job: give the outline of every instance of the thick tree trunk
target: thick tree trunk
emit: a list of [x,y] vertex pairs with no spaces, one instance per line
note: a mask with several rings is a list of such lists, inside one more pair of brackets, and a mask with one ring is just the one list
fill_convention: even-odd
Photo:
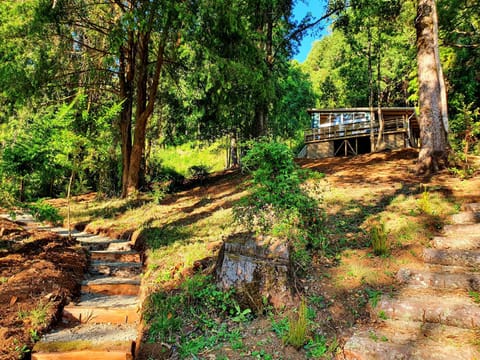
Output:
[[[145,146],[147,123],[153,112],[159,85],[160,75],[163,67],[165,44],[165,39],[160,42],[157,54],[155,72],[151,79],[152,81],[148,93],[148,102],[146,102],[147,96],[146,91],[143,97],[137,95],[137,106],[144,110],[140,112],[137,110],[137,112],[132,150],[130,158],[127,193],[129,194],[139,189],[141,173],[140,174]],[[143,57],[140,51],[140,59],[138,72],[141,74],[146,74],[145,69],[148,65],[148,56]],[[141,84],[137,86],[137,91],[144,91]],[[139,77],[147,82],[148,78],[141,76]],[[143,49],[148,51],[148,46],[144,46]]]
[[441,166],[443,161],[446,161],[447,141],[446,130],[443,123],[442,116],[442,105],[439,72],[438,65],[436,59],[436,43],[434,25],[435,7],[436,5],[434,0],[418,0],[416,25],[417,35],[417,54],[419,89],[419,102],[420,110],[419,119],[421,134],[421,147],[417,167],[417,174],[428,174],[438,171]]

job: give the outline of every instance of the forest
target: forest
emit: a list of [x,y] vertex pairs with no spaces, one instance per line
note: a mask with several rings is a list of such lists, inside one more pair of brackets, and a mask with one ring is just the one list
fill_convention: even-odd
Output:
[[[209,359],[372,359],[381,354],[386,359],[471,359],[480,357],[478,334],[480,326],[479,250],[480,238],[480,3],[470,0],[0,0],[0,285],[0,359]],[[318,159],[296,158],[305,145],[304,131],[313,127],[307,109],[370,108],[405,108],[415,109],[420,129],[419,148],[384,149],[356,156]],[[304,37],[318,35],[305,61],[294,60]],[[296,5],[320,4],[322,11],[295,18]]]
[[[1,162],[2,194],[21,200],[64,194],[71,175],[75,178],[73,191],[77,193],[90,189],[112,196],[126,196],[129,192],[143,188],[163,171],[154,156],[166,147],[184,144],[231,143],[231,139],[240,144],[264,136],[290,143],[296,150],[301,147],[302,131],[310,126],[306,109],[313,106],[321,108],[372,106],[419,106],[419,78],[417,70],[416,1],[332,1],[325,5],[325,14],[308,14],[302,21],[294,21],[292,14],[293,1],[195,1],[172,5],[168,2],[66,1],[33,0],[28,1],[2,2],[0,86]],[[479,133],[478,116],[479,110],[477,5],[466,1],[438,1],[438,45],[448,99],[449,143],[455,154],[479,152],[475,145]],[[327,35],[315,42],[306,61],[301,64],[290,59],[305,32],[318,31],[326,18],[330,29]]]

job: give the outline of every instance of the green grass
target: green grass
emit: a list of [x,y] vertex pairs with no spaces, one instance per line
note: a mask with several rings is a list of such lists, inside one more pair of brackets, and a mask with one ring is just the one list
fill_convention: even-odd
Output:
[[163,148],[157,147],[152,150],[152,157],[154,157],[165,167],[173,169],[180,174],[186,177],[190,177],[189,169],[195,166],[206,166],[211,172],[222,171],[225,167],[225,160],[226,156],[224,144],[220,142],[217,142],[207,146],[200,146],[200,144],[191,142],[180,146]]

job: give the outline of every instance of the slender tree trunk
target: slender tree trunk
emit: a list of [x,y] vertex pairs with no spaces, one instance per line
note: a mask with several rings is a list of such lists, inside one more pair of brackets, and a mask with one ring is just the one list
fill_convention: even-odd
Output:
[[368,43],[368,68],[369,88],[370,92],[369,93],[369,98],[370,120],[370,136],[371,152],[375,151],[375,140],[374,129],[375,115],[373,106],[374,102],[373,76],[372,53],[372,39],[371,32],[370,28],[367,29]]
[[122,197],[126,197],[128,188],[128,177],[130,165],[130,160],[132,148],[132,133],[131,128],[133,105],[133,86],[135,70],[135,49],[133,37],[133,34],[130,34],[128,46],[121,48],[120,52],[119,61],[120,68],[119,75],[120,96],[123,102],[120,117],[121,150],[122,160]]
[[383,104],[382,100],[381,81],[381,36],[379,31],[379,36],[377,48],[378,57],[377,64],[377,113],[379,125],[379,131],[378,129],[377,139],[375,147],[375,150],[378,150],[382,144],[383,140],[384,126],[384,122],[382,108]]
[[67,192],[67,224],[68,234],[68,238],[71,239],[71,190],[73,183],[75,174],[74,170],[72,170],[68,185]]
[[436,4],[434,0],[418,0],[416,25],[417,35],[417,54],[419,89],[419,100],[420,112],[419,116],[421,145],[417,167],[417,174],[428,174],[438,171],[441,165],[442,161],[446,161],[447,140],[445,127],[442,118],[442,105],[439,72],[436,55],[435,44],[437,43],[435,39],[434,18]]

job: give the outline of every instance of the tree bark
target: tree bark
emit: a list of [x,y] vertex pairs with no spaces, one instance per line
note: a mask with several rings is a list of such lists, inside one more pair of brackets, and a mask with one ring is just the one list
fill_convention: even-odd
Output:
[[434,25],[435,7],[436,5],[434,0],[418,0],[416,24],[417,36],[417,54],[418,70],[419,92],[419,104],[420,112],[419,117],[421,145],[417,166],[417,173],[427,175],[438,171],[442,165],[446,160],[447,140],[446,131],[442,118],[442,108],[441,91],[438,65],[436,59],[436,54],[435,45],[436,45]]
[[[142,159],[144,153],[146,136],[146,129],[148,121],[153,112],[157,94],[161,72],[163,67],[165,44],[166,39],[162,39],[160,42],[157,54],[155,70],[148,93],[148,102],[146,102],[146,92],[143,100],[137,93],[137,102],[142,102],[138,104],[143,110],[142,112],[137,111],[133,143],[130,159],[128,179],[127,195],[139,189],[139,184]],[[143,73],[144,69],[143,67],[148,67],[148,56],[141,58],[139,73]],[[137,87],[137,91],[141,88]],[[145,78],[146,82],[149,79]],[[144,47],[148,50],[148,47]]]
[[119,123],[121,139],[122,169],[122,196],[123,198],[127,196],[128,184],[128,177],[130,165],[130,159],[132,148],[132,129],[133,93],[133,87],[135,71],[135,47],[132,33],[129,37],[128,45],[120,49],[119,64],[119,80],[120,96],[123,102],[120,117],[120,123]]

